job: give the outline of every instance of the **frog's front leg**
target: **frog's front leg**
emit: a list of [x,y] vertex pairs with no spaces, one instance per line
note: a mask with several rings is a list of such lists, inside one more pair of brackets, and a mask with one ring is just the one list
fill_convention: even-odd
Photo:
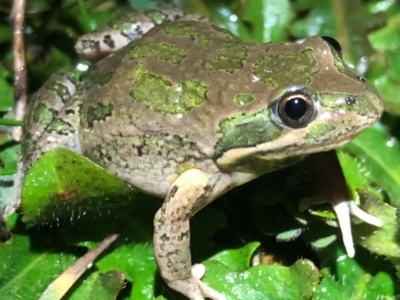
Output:
[[201,209],[231,188],[231,179],[228,175],[220,173],[213,174],[209,174],[198,169],[191,169],[186,171],[177,178],[172,185],[162,206],[155,216],[154,221],[154,254],[162,276],[170,287],[186,296],[192,300],[203,300],[205,297],[216,300],[222,300],[226,297],[202,283],[200,279],[191,274],[190,232],[189,223],[190,218]]

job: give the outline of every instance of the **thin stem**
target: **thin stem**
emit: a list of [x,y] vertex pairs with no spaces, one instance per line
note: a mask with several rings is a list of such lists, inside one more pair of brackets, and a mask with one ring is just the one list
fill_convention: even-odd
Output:
[[[27,89],[26,86],[26,69],[24,51],[24,14],[26,2],[25,0],[13,0],[13,6],[10,18],[13,24],[13,33],[14,41],[13,45],[14,63],[14,99],[15,103],[14,106],[15,120],[22,121],[26,108],[27,97],[26,94]],[[15,141],[21,141],[22,137],[22,127],[17,126],[12,129],[12,136]]]

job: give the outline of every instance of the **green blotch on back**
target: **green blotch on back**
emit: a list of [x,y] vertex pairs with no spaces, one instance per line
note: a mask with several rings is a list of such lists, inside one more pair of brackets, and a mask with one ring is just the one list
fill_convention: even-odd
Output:
[[22,148],[21,146],[22,159],[24,163],[30,158],[32,154],[36,149],[36,141],[32,138],[32,134],[28,133],[24,133],[24,139],[22,145],[21,143]]
[[208,38],[204,34],[200,33],[198,29],[194,26],[195,22],[191,21],[178,21],[176,22],[168,23],[168,25],[164,27],[164,32],[168,35],[172,37],[174,37],[191,38],[193,42],[199,45],[200,46],[204,47],[208,46],[209,42],[210,42]]
[[216,70],[221,69],[226,71],[229,73],[233,73],[237,69],[243,69],[243,62],[247,56],[247,50],[245,46],[239,43],[235,42],[229,42],[224,44],[218,49],[216,58],[211,60],[205,61],[201,64],[204,69],[209,70]]
[[59,134],[65,135],[76,132],[75,131],[75,128],[70,124],[59,118],[55,119],[47,126],[45,130],[48,132],[56,132]]
[[254,101],[254,97],[250,94],[236,94],[233,100],[237,105],[245,105],[249,104]]
[[246,113],[240,113],[232,117],[226,119],[220,122],[218,132],[220,137],[215,146],[215,154],[218,156],[231,149],[246,147],[250,147],[275,140],[281,136],[283,129],[274,124],[270,119],[268,108],[252,114]]
[[88,126],[89,128],[93,127],[94,120],[95,121],[104,121],[107,117],[111,116],[114,108],[114,105],[110,103],[107,105],[101,104],[103,103],[98,103],[98,105],[93,107],[94,106],[89,107],[87,111],[87,120]]
[[130,94],[134,101],[144,102],[149,109],[164,114],[175,114],[179,113],[184,114],[206,102],[206,98],[208,89],[206,85],[195,79],[176,83],[172,83],[159,76],[147,72],[142,68],[138,68],[132,77],[134,82],[130,90]]
[[[71,95],[68,89],[64,84],[59,82],[56,80],[49,80],[44,84],[43,88],[54,91],[61,99],[64,103],[68,102],[68,101],[71,96]],[[73,77],[71,73],[67,72],[64,72],[59,74],[61,76],[65,76],[73,85],[77,85],[77,80]]]
[[182,138],[176,135],[171,135],[164,133],[158,132],[157,134],[149,136],[143,136],[139,138],[139,142],[138,146],[142,148],[143,151],[148,151],[150,152],[154,150],[154,149],[161,148],[161,146],[164,151],[171,151],[178,150],[184,147],[184,142]]
[[286,55],[266,56],[256,62],[253,69],[254,75],[262,82],[270,84],[275,88],[284,84],[295,83],[310,83],[310,74],[314,72],[317,66],[313,50],[309,49],[306,49],[294,55]]
[[53,110],[49,108],[46,104],[42,103],[34,110],[33,115],[33,121],[38,124],[45,126],[47,126],[54,118],[56,114]]
[[57,148],[47,152],[41,156],[31,168],[27,171],[22,188],[21,201],[24,213],[23,218],[24,222],[33,222],[40,223],[53,221],[56,218],[70,217],[75,211],[75,216],[78,217],[77,213],[100,208],[104,209],[121,206],[130,202],[133,199],[127,199],[126,196],[132,195],[132,191],[126,184],[110,173],[95,164],[88,159],[66,148]]
[[165,43],[160,43],[140,44],[133,47],[128,56],[130,59],[149,58],[153,58],[161,60],[170,62],[174,64],[179,64],[186,56],[186,52],[178,47],[174,45]]

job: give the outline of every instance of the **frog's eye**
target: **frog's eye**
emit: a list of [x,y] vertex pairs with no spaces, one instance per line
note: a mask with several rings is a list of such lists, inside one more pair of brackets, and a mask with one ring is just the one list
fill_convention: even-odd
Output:
[[342,48],[339,42],[335,39],[331,37],[327,36],[321,36],[321,38],[325,40],[329,45],[339,53],[341,53],[342,52]]
[[313,99],[308,95],[304,93],[300,92],[294,92],[286,94],[279,100],[277,110],[279,117],[284,124],[290,127],[294,128],[298,128],[307,126],[311,120],[313,120],[316,114],[316,108]]

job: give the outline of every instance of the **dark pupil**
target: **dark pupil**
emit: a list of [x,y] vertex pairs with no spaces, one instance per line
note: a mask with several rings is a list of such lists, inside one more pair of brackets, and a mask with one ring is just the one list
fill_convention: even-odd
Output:
[[302,117],[303,117],[307,110],[307,103],[301,98],[295,98],[291,99],[285,103],[285,112],[288,117],[293,120],[297,121]]

